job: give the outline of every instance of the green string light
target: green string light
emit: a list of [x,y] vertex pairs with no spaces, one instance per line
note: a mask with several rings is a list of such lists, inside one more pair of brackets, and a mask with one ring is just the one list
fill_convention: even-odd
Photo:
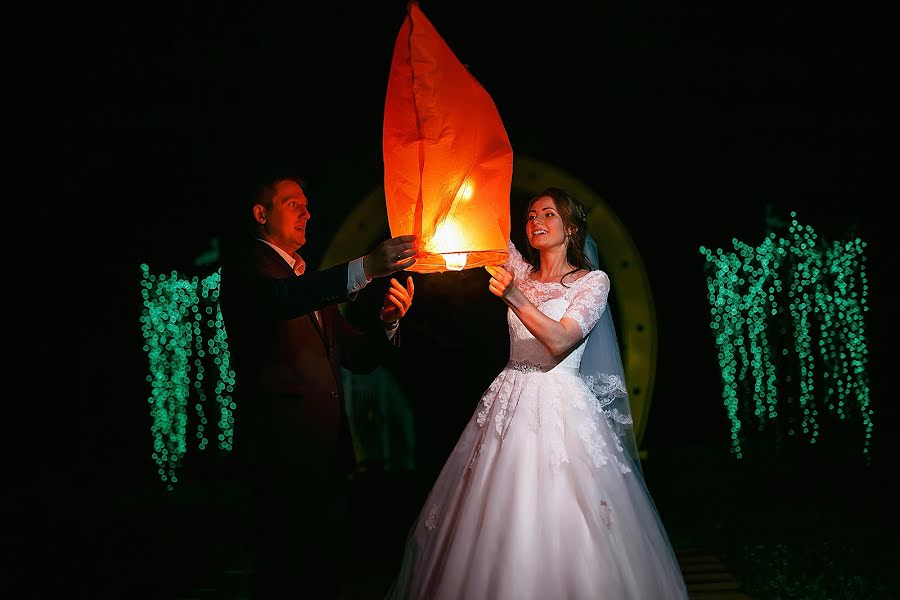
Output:
[[[158,474],[170,491],[178,480],[177,472],[188,449],[188,440],[191,435],[196,439],[198,450],[205,451],[209,445],[209,413],[216,412],[217,448],[226,451],[232,450],[235,404],[232,400],[234,373],[231,369],[227,338],[218,301],[220,275],[218,271],[204,278],[182,276],[176,270],[167,275],[153,275],[146,264],[141,264],[143,309],[141,319],[144,346],[149,362],[149,373],[147,377],[151,392],[148,402],[151,408],[153,445],[152,457],[158,466]],[[194,420],[193,431],[189,431],[189,405],[193,407]],[[215,398],[215,405],[210,407],[209,395]],[[209,370],[214,377],[206,376]]]
[[800,225],[792,212],[787,235],[769,234],[756,248],[733,238],[734,252],[699,248],[706,261],[708,298],[711,306],[711,323],[723,385],[723,399],[731,426],[731,451],[739,458],[743,457],[744,430],[752,424],[758,432],[774,426],[780,439],[782,430],[816,445],[826,419],[863,424],[863,452],[868,462],[873,426],[866,366],[868,356],[864,318],[868,291],[863,240],[825,244],[810,226]]

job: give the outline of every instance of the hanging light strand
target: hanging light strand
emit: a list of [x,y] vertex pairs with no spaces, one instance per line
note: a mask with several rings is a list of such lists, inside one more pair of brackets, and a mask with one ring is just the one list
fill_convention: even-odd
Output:
[[731,452],[741,459],[748,425],[752,423],[757,431],[764,431],[772,422],[778,441],[784,432],[788,437],[800,437],[815,445],[820,438],[824,422],[832,418],[839,422],[860,422],[863,430],[863,451],[868,461],[873,427],[866,366],[868,355],[865,332],[867,284],[865,270],[864,243],[861,239],[824,245],[811,226],[801,225],[793,212],[786,235],[770,234],[756,247],[733,238],[734,251],[699,249],[706,259],[707,291],[713,332],[723,384],[722,395],[731,428]]
[[[202,280],[197,277],[186,277],[173,270],[170,274],[154,275],[146,264],[141,264],[143,305],[141,324],[149,370],[147,378],[151,391],[148,400],[151,410],[152,459],[156,462],[159,476],[170,491],[178,480],[178,471],[188,450],[191,434],[199,451],[207,450],[209,443],[209,413],[211,409],[218,412],[216,437],[218,449],[232,450],[235,405],[231,397],[234,381],[226,335],[218,302],[219,273],[215,272]],[[218,406],[210,407],[209,391],[213,393]],[[193,432],[190,431],[189,406],[193,408]],[[215,381],[210,383],[207,377],[208,370],[215,374]]]

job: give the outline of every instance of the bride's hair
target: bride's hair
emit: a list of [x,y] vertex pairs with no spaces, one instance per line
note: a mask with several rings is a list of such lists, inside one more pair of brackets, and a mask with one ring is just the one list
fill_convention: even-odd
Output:
[[[584,248],[587,231],[587,217],[586,212],[581,202],[561,188],[550,187],[530,199],[526,206],[526,223],[528,213],[535,202],[544,197],[550,197],[554,202],[566,229],[569,234],[567,238],[567,261],[576,268],[563,276],[562,280],[581,269],[590,271],[593,267],[584,252]],[[529,243],[526,247],[526,259],[536,272],[540,267],[540,254]]]

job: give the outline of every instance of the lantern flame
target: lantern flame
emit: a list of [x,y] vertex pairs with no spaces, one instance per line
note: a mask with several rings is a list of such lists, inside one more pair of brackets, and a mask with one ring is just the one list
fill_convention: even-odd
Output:
[[461,270],[465,267],[467,260],[467,253],[449,252],[465,247],[465,238],[458,223],[455,219],[448,217],[438,225],[434,235],[426,246],[429,251],[441,255],[444,260],[448,270]]
[[442,255],[448,270],[458,271],[463,270],[467,262],[468,253],[450,253]]

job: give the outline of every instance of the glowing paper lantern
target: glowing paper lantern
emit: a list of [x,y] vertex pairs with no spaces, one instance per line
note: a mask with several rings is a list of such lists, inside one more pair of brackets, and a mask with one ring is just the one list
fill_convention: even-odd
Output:
[[513,157],[507,134],[492,99],[454,54],[414,2],[409,2],[407,16],[396,39],[386,96],[383,131],[384,183],[388,220],[392,236],[414,233],[419,236],[424,255],[408,270],[425,273],[501,264],[506,260],[510,226],[509,205]]

